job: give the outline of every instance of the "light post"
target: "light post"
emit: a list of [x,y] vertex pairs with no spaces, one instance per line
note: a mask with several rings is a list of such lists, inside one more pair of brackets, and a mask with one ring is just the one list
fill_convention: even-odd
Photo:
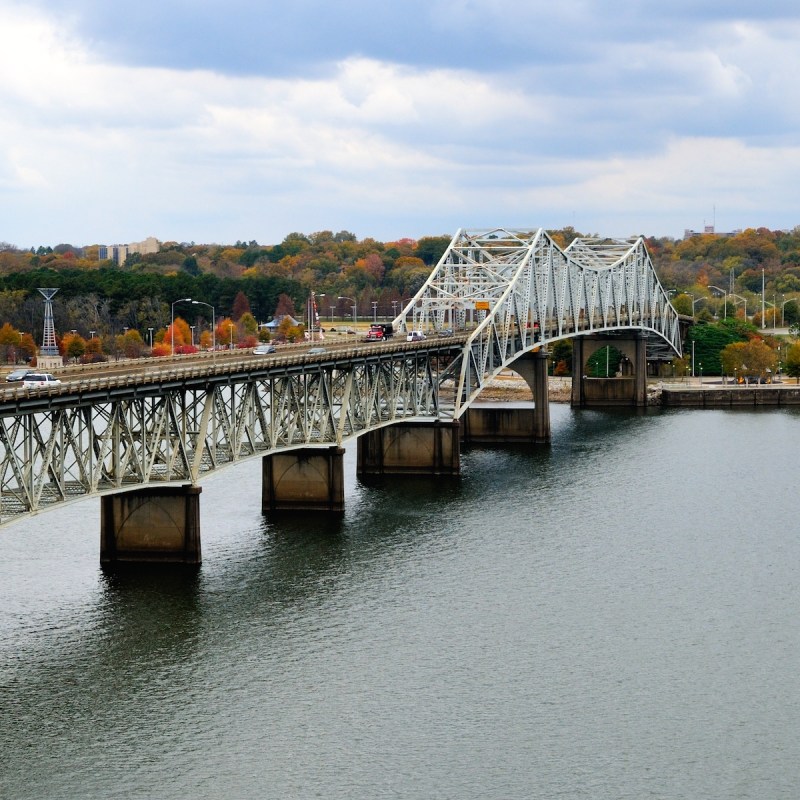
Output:
[[702,362],[699,362],[698,366],[699,366],[700,383],[702,386],[703,380],[703,369]]
[[182,298],[172,302],[171,307],[171,355],[175,356],[174,355],[174,308],[177,303],[186,302],[192,302],[192,298],[188,297],[186,298]]
[[708,288],[713,289],[723,294],[724,300],[724,319],[727,319],[727,291],[718,287],[713,285],[709,285]]
[[373,323],[377,323],[377,305],[378,305],[377,301],[372,301],[373,319]]
[[[764,301],[762,297],[762,309],[765,305],[770,306],[775,310],[775,304],[768,301]],[[762,329],[766,329],[766,320],[764,315],[762,315]],[[773,333],[775,330],[775,320],[776,314],[774,311],[773,316]]]
[[193,349],[194,347],[194,337],[195,325],[191,325],[193,326],[190,326],[191,336],[191,345]]
[[790,302],[794,302],[794,298],[790,298],[784,300],[781,305],[781,319],[782,323],[781,327],[785,327],[785,305]]
[[89,331],[90,337],[90,339],[93,339],[96,332],[95,330],[91,330]]
[[399,304],[399,301],[394,300],[393,302],[392,300],[393,319],[397,317],[397,308]]
[[207,306],[211,309],[212,313],[212,351],[215,352],[216,350],[215,325],[215,311],[214,307],[210,304],[203,301],[191,300],[192,304],[199,304]]
[[148,327],[149,337],[150,348],[152,351],[153,345],[153,332],[154,328],[152,327]]
[[349,300],[352,304],[353,324],[356,325],[357,319],[357,308],[355,300],[349,297],[345,296],[338,296],[338,300]]
[[695,342],[693,338],[692,343],[692,347],[691,370],[691,376],[694,377],[695,375]]
[[742,302],[743,302],[744,306],[744,318],[747,322],[747,302],[746,298],[732,292],[729,293],[731,297],[737,299]]

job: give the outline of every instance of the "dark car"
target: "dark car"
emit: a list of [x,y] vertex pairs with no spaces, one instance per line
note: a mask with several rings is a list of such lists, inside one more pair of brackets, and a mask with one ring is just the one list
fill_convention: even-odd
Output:
[[263,355],[272,354],[276,352],[275,346],[271,344],[262,344],[255,347],[252,354],[259,355]]
[[19,368],[9,373],[6,377],[6,382],[18,382],[23,380],[25,376],[32,372],[33,370],[29,368]]
[[323,354],[327,352],[326,348],[322,347],[314,347],[307,351],[307,355],[316,355]]

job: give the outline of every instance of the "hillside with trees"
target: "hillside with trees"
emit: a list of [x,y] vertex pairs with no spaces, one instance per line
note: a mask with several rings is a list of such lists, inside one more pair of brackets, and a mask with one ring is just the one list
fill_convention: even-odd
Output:
[[[287,313],[303,321],[307,301],[313,291],[320,320],[340,320],[356,316],[391,318],[419,289],[450,242],[450,234],[385,242],[369,238],[361,240],[349,231],[291,232],[278,244],[263,245],[253,240],[241,240],[230,245],[165,242],[157,253],[131,255],[124,264],[98,260],[99,246],[78,247],[68,244],[22,249],[0,242],[0,323],[21,334],[40,335],[44,307],[36,287],[60,287],[54,304],[55,326],[62,337],[67,333],[87,339],[105,337],[112,342],[134,330],[147,345],[163,340],[175,302],[189,297],[199,302],[188,308],[178,305],[176,312],[201,331],[210,330],[209,309],[214,308],[216,323],[233,322],[221,331],[238,342],[252,338],[252,324],[241,325],[244,303],[256,326]],[[800,227],[788,232],[758,228],[728,236],[702,235],[683,240],[650,237],[646,240],[659,278],[679,311],[716,327],[727,320],[753,323],[756,331],[800,322]],[[715,361],[710,350],[730,343],[731,328],[723,326],[714,333],[697,334],[709,349],[708,370],[723,366],[718,353]],[[562,247],[581,234],[570,227],[549,232]],[[765,288],[762,319],[762,280]]]

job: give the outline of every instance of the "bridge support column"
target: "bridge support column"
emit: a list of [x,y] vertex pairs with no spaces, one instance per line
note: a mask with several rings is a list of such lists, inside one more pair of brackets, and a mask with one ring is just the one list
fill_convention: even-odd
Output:
[[339,447],[324,448],[307,448],[277,453],[264,457],[262,461],[262,512],[293,510],[342,512],[344,508],[344,476],[343,463],[344,449]]
[[533,392],[534,407],[517,407],[505,403],[489,406],[481,404],[470,406],[463,417],[463,438],[465,442],[480,443],[500,443],[504,442],[541,444],[551,442],[551,435],[546,351],[541,350],[526,354],[513,363],[513,368],[526,382]]
[[[592,407],[596,408],[626,406],[643,407],[647,405],[647,376],[646,339],[642,334],[633,332],[625,337],[581,336],[573,338],[573,370],[571,407]],[[587,362],[592,355],[606,346],[614,347],[628,359],[621,375],[605,378],[585,378]]]
[[456,475],[460,473],[460,427],[458,422],[443,422],[427,423],[404,422],[366,432],[358,438],[357,474],[362,475],[402,474],[419,475]]
[[202,489],[197,486],[185,485],[176,487],[151,487],[103,496],[101,500],[101,564],[110,565],[125,563],[172,563],[196,565],[201,563],[199,496]]

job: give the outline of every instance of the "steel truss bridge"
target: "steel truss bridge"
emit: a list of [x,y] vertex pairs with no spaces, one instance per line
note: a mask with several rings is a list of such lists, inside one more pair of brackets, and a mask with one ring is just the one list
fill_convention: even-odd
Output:
[[152,360],[136,374],[121,377],[83,376],[46,391],[6,389],[0,395],[0,525],[69,500],[136,487],[196,483],[207,473],[245,459],[291,449],[339,445],[369,430],[406,421],[457,420],[489,381],[524,354],[572,336],[617,332],[645,335],[680,353],[679,320],[657,278],[643,240],[577,239],[562,251],[544,230],[529,232],[496,229],[458,232],[423,287],[393,322],[397,331],[424,330],[429,336],[422,342],[406,342],[404,334],[387,343],[331,349],[322,354],[243,358],[222,363],[212,358],[189,366]]

